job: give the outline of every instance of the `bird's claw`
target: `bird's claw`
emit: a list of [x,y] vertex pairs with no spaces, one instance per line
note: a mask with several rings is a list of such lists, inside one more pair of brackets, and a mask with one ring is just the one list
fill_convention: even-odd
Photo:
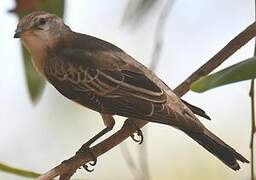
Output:
[[97,158],[91,149],[86,144],[82,146],[76,153],[77,156],[77,154],[86,153],[90,153],[91,156],[93,160],[87,164],[82,165],[82,166],[86,171],[90,172],[94,171],[94,169],[90,169],[89,166],[89,165],[91,166],[95,166],[97,163]]
[[[143,134],[141,130],[133,120],[134,119],[130,119],[128,118],[125,122],[126,125],[128,126],[132,126],[136,128],[136,132],[130,135],[131,138],[136,142],[140,144],[142,144],[144,139],[144,138]],[[135,136],[136,133],[137,135],[140,139],[136,139]]]
[[[93,152],[91,151],[89,151],[91,155],[93,158],[93,160],[92,161],[88,163],[90,166],[95,166],[97,163],[97,159]],[[87,164],[84,164],[82,167],[87,171],[90,172],[94,171],[94,167],[93,169],[89,169],[89,166]]]
[[144,137],[142,131],[138,128],[136,132],[137,136],[140,138],[139,140],[135,138],[135,135],[133,134],[130,136],[134,141],[140,144],[142,144],[144,139]]
[[[93,169],[89,169],[88,165],[86,164],[82,165],[82,167],[88,172],[93,172],[95,170]],[[93,166],[92,163],[88,163],[92,166]]]

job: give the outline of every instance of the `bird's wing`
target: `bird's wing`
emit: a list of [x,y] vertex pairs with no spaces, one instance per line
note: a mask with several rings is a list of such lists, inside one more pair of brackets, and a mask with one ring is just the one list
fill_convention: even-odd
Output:
[[166,100],[166,93],[154,83],[138,69],[122,61],[120,56],[115,56],[114,52],[110,53],[105,52],[91,53],[81,49],[68,49],[59,50],[57,55],[47,60],[45,71],[46,76],[50,81],[63,95],[88,107],[91,107],[90,103],[87,97],[91,94],[95,97],[91,99],[97,99],[99,107],[93,109],[100,111],[105,111],[114,114],[131,117],[135,113],[137,118],[142,118],[145,116],[151,116],[158,111],[168,115],[168,111],[165,106]]
[[184,104],[188,107],[189,107],[190,110],[195,114],[205,118],[206,119],[211,120],[211,118],[207,115],[205,111],[200,108],[189,103],[182,99],[181,99]]

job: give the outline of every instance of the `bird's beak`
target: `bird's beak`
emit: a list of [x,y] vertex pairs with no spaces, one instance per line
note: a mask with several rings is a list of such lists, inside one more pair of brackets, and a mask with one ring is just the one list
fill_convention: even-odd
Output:
[[20,35],[27,30],[22,28],[20,29],[16,29],[15,31],[14,38],[20,38]]

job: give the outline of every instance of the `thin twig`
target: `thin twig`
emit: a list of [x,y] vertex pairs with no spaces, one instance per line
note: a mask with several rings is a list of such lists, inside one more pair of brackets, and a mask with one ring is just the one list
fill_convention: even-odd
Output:
[[249,94],[251,98],[251,132],[250,143],[250,147],[251,161],[250,159],[251,165],[251,180],[254,180],[254,142],[255,126],[255,110],[254,106],[255,108],[254,99],[254,79],[251,80],[251,85]]
[[[254,180],[254,135],[256,130],[255,127],[255,109],[254,92],[254,79],[252,79],[251,82],[250,90],[249,95],[251,99],[251,130],[250,145],[251,165],[251,180]],[[255,38],[254,51],[254,56],[256,56],[256,40]],[[254,2],[255,11],[254,9],[255,13],[255,20],[256,18],[256,0]]]
[[[221,64],[226,59],[230,56],[237,50],[256,35],[256,23],[253,23],[241,33],[237,36],[221,50],[212,58],[201,67],[197,70],[185,81],[177,87],[174,91],[177,96],[181,96],[185,94],[185,93],[189,91],[189,87],[192,82],[199,79],[203,75],[205,75],[209,73]],[[70,172],[74,172],[82,165],[87,163],[94,159],[87,153],[71,157],[70,159],[62,163],[46,173],[38,178],[38,180],[48,180],[58,176],[62,176],[64,174],[70,174]],[[137,130],[133,124],[133,126],[129,125],[131,123],[125,123],[121,129],[111,136],[91,148],[91,150],[94,154],[97,157],[101,155],[110,150],[122,142]],[[145,121],[136,121],[137,128],[141,128],[148,123]]]

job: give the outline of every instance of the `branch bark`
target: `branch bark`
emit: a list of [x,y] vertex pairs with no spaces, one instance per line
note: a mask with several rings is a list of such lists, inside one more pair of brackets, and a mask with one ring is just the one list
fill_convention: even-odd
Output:
[[[250,146],[250,152],[251,172],[251,180],[254,180],[254,136],[256,132],[255,123],[255,98],[254,89],[255,91],[254,84],[255,80],[253,79],[252,78],[250,88],[249,95],[251,99],[251,129]],[[256,40],[255,38],[254,47],[254,51],[253,55],[256,56]],[[256,0],[254,0],[254,4],[255,20],[256,18]]]
[[199,79],[199,78],[208,74],[218,67],[220,65],[229,57],[232,55],[239,49],[243,46],[250,40],[256,36],[256,22],[254,22],[243,31],[239,34],[233,39],[222,49],[215,55],[206,63],[193,73],[177,87],[174,91],[178,94],[182,96],[183,95],[189,90],[191,84],[195,81]]
[[[174,90],[177,96],[182,96],[189,91],[189,88],[192,83],[197,80],[204,75],[207,75],[220,65],[229,57],[233,54],[241,47],[246,44],[249,40],[256,36],[256,22],[252,23],[252,24],[239,34],[214,56],[207,62],[192,74],[176,88]],[[74,156],[37,178],[39,180],[49,180],[54,178],[60,175],[60,179],[68,179],[74,174],[76,170],[84,164],[88,163],[88,162],[93,160],[89,152],[84,154]],[[126,123],[130,120],[126,120],[122,128],[114,134],[91,148],[91,150],[94,154],[94,155],[98,157],[110,150],[122,142],[135,132],[136,132],[136,128],[128,123]],[[141,128],[149,122],[140,120],[136,122],[137,127]]]
[[251,180],[254,180],[254,136],[256,131],[255,126],[255,111],[254,94],[254,79],[251,80],[251,85],[249,95],[251,99],[251,129],[250,146],[250,152],[251,158],[250,156],[251,161],[250,159],[251,165]]

